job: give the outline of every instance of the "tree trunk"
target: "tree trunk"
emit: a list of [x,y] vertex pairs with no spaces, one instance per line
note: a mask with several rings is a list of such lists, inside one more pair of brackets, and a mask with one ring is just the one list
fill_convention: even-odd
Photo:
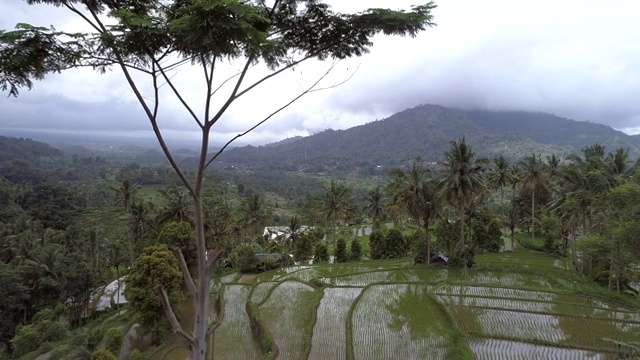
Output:
[[428,219],[424,221],[425,227],[426,236],[427,250],[427,264],[429,264],[431,259],[431,247],[429,229],[429,221]]
[[464,224],[465,226],[464,219],[464,198],[461,198],[460,203],[460,210],[459,208],[460,214],[460,237],[461,251],[464,251],[465,244],[464,233]]
[[332,226],[333,231],[332,235],[333,239],[334,250],[335,252],[336,244],[336,216],[334,212],[333,216],[333,220],[332,222],[333,228]]
[[515,231],[515,227],[513,226],[510,227],[511,235],[511,250],[513,251],[515,250],[514,245]]
[[536,238],[535,237],[535,227],[534,223],[535,219],[535,211],[534,213],[535,205],[535,187],[532,191],[532,205],[531,212],[532,216],[531,223],[532,229],[531,233],[532,235],[532,239]]
[[614,246],[612,246],[610,258],[610,265],[609,274],[608,285],[608,289],[612,289],[613,284],[612,283],[612,278],[614,274]]
[[572,247],[573,259],[574,269],[578,270],[577,256],[576,241],[576,226],[574,222],[573,226],[572,239]]
[[193,300],[194,309],[193,338],[193,342],[190,346],[190,360],[205,360],[206,351],[208,339],[207,333],[209,320],[210,285],[211,279],[211,274],[208,267],[207,252],[205,241],[205,237],[201,197],[197,193],[194,197],[195,219],[195,223],[197,239],[198,265],[198,274],[197,293]]

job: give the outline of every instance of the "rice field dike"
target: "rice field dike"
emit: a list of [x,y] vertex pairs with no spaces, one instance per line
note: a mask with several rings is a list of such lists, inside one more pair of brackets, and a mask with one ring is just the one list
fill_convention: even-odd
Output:
[[218,279],[214,289],[217,307],[216,329],[212,341],[212,354],[215,359],[531,359],[604,359],[639,358],[632,345],[640,342],[640,311],[632,299],[606,291],[575,273],[567,259],[522,250],[513,252],[484,254],[476,257],[477,268],[459,269],[413,265],[411,260],[388,260],[353,263],[294,266],[275,270],[252,276],[234,274]]

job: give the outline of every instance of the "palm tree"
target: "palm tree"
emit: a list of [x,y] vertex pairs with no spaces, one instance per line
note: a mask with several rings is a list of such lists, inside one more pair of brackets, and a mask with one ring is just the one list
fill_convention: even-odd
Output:
[[540,156],[535,156],[533,153],[531,156],[527,157],[519,163],[522,170],[522,178],[520,179],[523,190],[527,190],[531,191],[531,197],[532,201],[531,210],[532,239],[535,235],[535,194],[536,190],[547,187],[547,179],[545,175],[545,163],[540,158]]
[[114,201],[116,205],[121,204],[124,208],[127,212],[135,199],[135,196],[139,187],[137,184],[132,183],[129,179],[125,179],[118,187],[111,186],[110,189],[115,192],[115,201]]
[[422,182],[419,191],[419,196],[418,211],[420,218],[422,221],[426,236],[427,252],[427,261],[430,261],[431,257],[431,243],[429,230],[430,222],[440,213],[440,199],[436,191],[437,185],[434,180],[428,179]]
[[326,190],[324,196],[320,198],[319,208],[324,214],[325,221],[330,221],[332,225],[332,237],[335,247],[336,239],[336,223],[339,219],[343,219],[351,216],[355,214],[355,211],[353,207],[353,202],[352,189],[346,186],[338,184],[338,183],[332,179],[329,186]]
[[300,232],[301,228],[300,218],[296,215],[294,216],[289,218],[289,224],[287,230],[286,228],[287,237],[291,247],[291,249],[294,249],[296,245],[296,241],[297,237]]
[[267,222],[268,214],[263,197],[258,193],[244,199],[241,205],[240,211],[244,225],[252,230],[252,235],[257,236],[266,223]]
[[504,217],[504,187],[511,183],[513,178],[509,161],[505,157],[501,155],[493,160],[493,166],[490,171],[488,179],[489,185],[493,188],[500,190],[501,200],[501,207]]
[[457,142],[451,141],[449,150],[445,152],[445,175],[440,184],[441,192],[441,196],[452,204],[457,204],[459,212],[460,222],[460,245],[462,251],[465,245],[464,224],[464,217],[465,203],[471,201],[474,195],[482,191],[486,188],[483,177],[483,167],[480,161],[476,160],[476,156],[464,137]]
[[383,219],[385,215],[384,208],[384,199],[379,187],[374,188],[376,189],[369,191],[366,198],[367,204],[364,209],[366,212],[367,216],[371,218],[374,224],[379,220]]
[[157,217],[157,222],[160,226],[172,221],[179,222],[185,221],[191,222],[191,212],[192,205],[191,198],[186,190],[180,187],[173,185],[171,185],[159,191],[165,201],[164,205]]

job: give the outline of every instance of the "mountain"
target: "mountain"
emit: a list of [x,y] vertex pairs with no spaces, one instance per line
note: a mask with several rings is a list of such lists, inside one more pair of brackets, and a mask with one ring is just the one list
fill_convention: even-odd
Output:
[[501,155],[516,161],[532,153],[546,155],[553,153],[563,156],[579,151],[596,143],[605,145],[609,152],[618,147],[629,148],[632,157],[640,155],[640,136],[630,136],[604,125],[576,121],[544,113],[508,111],[468,111],[433,105],[422,105],[397,113],[387,118],[344,130],[326,130],[311,136],[264,146],[248,146],[232,149],[222,154],[216,166],[259,169],[265,168],[319,172],[326,170],[349,171],[394,166],[402,166],[419,156],[428,161],[441,161],[445,150],[449,148],[450,142],[464,136],[478,154],[491,158]]
[[30,139],[0,136],[0,164],[7,163],[13,160],[31,161],[43,158],[52,158],[63,157],[63,152],[47,144]]

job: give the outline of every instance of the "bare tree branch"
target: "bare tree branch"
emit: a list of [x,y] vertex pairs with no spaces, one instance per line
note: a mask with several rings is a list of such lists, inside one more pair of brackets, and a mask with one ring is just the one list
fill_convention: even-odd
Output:
[[237,135],[230,140],[206,163],[205,168],[209,166],[229,145],[240,137],[244,136],[258,127],[274,116],[278,113],[286,108],[299,99],[303,96],[311,92],[335,87],[347,81],[348,79],[336,85],[333,85],[325,88],[313,90],[331,71],[335,66],[335,62],[327,71],[326,73],[319,78],[316,82],[290,101],[272,113],[249,129],[244,132]]
[[195,339],[189,334],[184,331],[181,325],[177,319],[171,305],[166,292],[160,285],[154,289],[159,297],[168,320],[170,322],[173,332],[181,336],[187,343],[191,344],[195,344]]
[[71,11],[79,16],[83,19],[98,32],[101,33],[104,31],[102,30],[80,11],[75,8],[74,6],[69,4],[68,2],[64,2],[64,6],[68,8]]
[[[127,82],[134,93],[138,101],[142,107],[152,125],[153,130],[165,155],[169,161],[176,173],[190,193],[195,194],[193,188],[183,172],[175,160],[166,143],[157,123],[157,118],[154,116],[133,79],[128,69],[124,64],[124,61],[117,49],[113,48],[114,53],[122,70]],[[103,32],[107,32],[105,25],[100,20],[97,14],[92,9],[88,8],[96,22]]]
[[211,128],[211,126],[217,122],[217,121],[224,113],[234,100],[237,98],[236,95],[253,60],[253,57],[248,57],[247,61],[233,90],[229,97],[223,106],[219,110],[216,114],[212,119],[205,119],[205,123],[207,127],[207,130]]
[[190,295],[194,300],[197,295],[197,291],[193,279],[187,266],[186,261],[182,252],[179,248],[174,248],[174,251],[178,260],[179,266],[183,275],[183,278]]
[[166,84],[168,84],[172,90],[174,94],[191,116],[200,128],[203,128],[203,124],[195,113],[190,106],[189,106],[171,80],[167,75],[164,69],[160,65],[156,59],[152,57],[152,62],[158,66],[160,72],[165,80]]
[[222,250],[218,249],[214,250],[211,250],[207,251],[207,261],[206,270],[207,272],[211,272],[217,261],[222,254]]

